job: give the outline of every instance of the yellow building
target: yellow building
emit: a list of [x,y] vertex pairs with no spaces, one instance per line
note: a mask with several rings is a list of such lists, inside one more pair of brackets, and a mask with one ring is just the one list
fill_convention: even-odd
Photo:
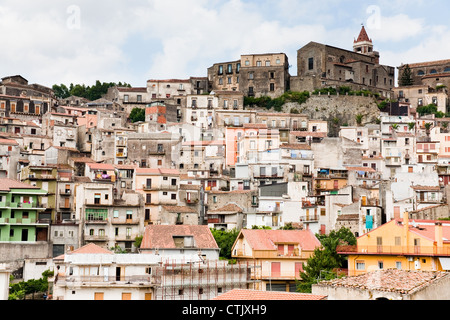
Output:
[[338,248],[338,253],[348,255],[348,263],[349,277],[376,270],[385,269],[417,270],[428,271],[450,271],[450,222],[431,220],[410,220],[408,212],[404,212],[403,219],[395,219],[362,236],[357,239],[357,246]]
[[253,280],[261,280],[260,287],[253,288],[265,291],[281,291],[296,292],[296,286],[295,280],[300,278],[300,273],[303,269],[303,264],[306,263],[308,258],[313,255],[314,249],[321,246],[320,242],[310,230],[281,230],[241,229],[241,230],[231,250],[232,256],[240,262],[249,262],[249,264],[261,266],[258,270],[259,274],[252,274]]

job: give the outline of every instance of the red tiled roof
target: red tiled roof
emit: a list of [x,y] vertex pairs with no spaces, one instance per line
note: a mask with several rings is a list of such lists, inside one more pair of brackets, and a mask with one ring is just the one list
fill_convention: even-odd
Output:
[[424,186],[416,185],[411,187],[413,190],[417,190],[430,191],[439,191],[440,189],[440,187],[438,186]]
[[[93,243],[88,243],[88,244],[77,249],[71,252],[66,253],[68,254],[114,254],[113,252],[103,248]],[[56,260],[64,260],[65,255],[64,254],[53,258]]]
[[16,140],[10,139],[0,139],[0,145],[18,145],[18,142]]
[[175,249],[176,247],[174,241],[173,236],[193,236],[194,238],[196,248],[207,249],[217,249],[219,248],[208,226],[206,225],[148,225],[145,229],[144,234],[140,248],[143,249],[151,249],[155,248],[164,249]]
[[165,175],[163,174],[170,175],[179,175],[180,173],[180,171],[176,169],[155,168],[136,168],[136,174],[140,175],[144,175],[148,174],[153,175]]
[[378,270],[362,274],[357,276],[347,277],[326,281],[321,281],[317,286],[326,286],[335,287],[354,288],[360,290],[372,290],[394,292],[404,294],[408,294],[425,287],[428,286],[442,278],[450,276],[448,272],[430,271],[421,271],[389,269],[382,270]]
[[[432,241],[436,241],[436,234],[435,230],[436,226],[436,222],[442,223],[442,235],[444,239],[443,242],[450,243],[450,223],[446,223],[446,221],[430,220],[413,219],[409,219],[409,231],[416,234],[426,238]],[[403,228],[403,220],[396,220],[396,226]]]
[[98,163],[87,163],[87,165],[90,169],[97,170],[114,170],[114,166],[112,164]]
[[19,181],[7,178],[0,178],[0,190],[4,191],[8,191],[11,189],[40,189],[37,187],[35,187],[25,183],[23,183]]
[[363,25],[362,28],[358,37],[357,40],[354,41],[355,43],[359,42],[368,41],[368,42],[372,42],[373,41],[369,38],[367,33]]
[[210,210],[208,211],[212,213],[223,212],[243,212],[242,208],[239,206],[235,204],[230,203],[220,208],[214,210]]
[[280,148],[285,149],[305,150],[311,150],[311,146],[310,146],[307,144],[294,143],[292,144],[282,144],[280,147]]
[[320,242],[310,230],[278,230],[242,229],[241,233],[245,238],[253,250],[277,250],[276,243],[298,243],[303,250],[313,250],[316,248],[321,246]]
[[215,300],[325,300],[327,296],[302,293],[287,292],[265,291],[261,291],[245,289],[233,289],[212,299]]

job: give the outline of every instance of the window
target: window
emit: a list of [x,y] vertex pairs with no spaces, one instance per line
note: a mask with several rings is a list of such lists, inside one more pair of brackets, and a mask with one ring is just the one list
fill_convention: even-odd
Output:
[[274,83],[270,83],[270,86],[269,90],[271,91],[275,91],[275,84]]
[[172,200],[176,200],[176,195],[174,192],[172,195],[171,193],[171,198]]
[[365,262],[363,261],[356,261],[356,270],[365,270]]
[[227,73],[232,73],[232,64],[228,64],[227,67]]
[[261,67],[262,66],[262,62],[261,61],[257,61],[256,64],[257,67]]
[[254,73],[253,72],[249,72],[248,76],[249,80],[253,80],[254,78]]
[[219,72],[218,70],[219,75],[222,75],[223,73],[223,65],[219,65]]
[[270,61],[269,60],[265,62],[265,66],[267,67],[270,66]]
[[384,265],[383,261],[378,261],[378,269],[381,269],[379,270],[383,269]]
[[402,262],[400,261],[396,261],[396,269],[401,270],[402,270]]
[[124,102],[128,102],[129,100],[129,95],[124,95]]
[[313,70],[314,68],[314,58],[309,58],[308,61],[308,70]]

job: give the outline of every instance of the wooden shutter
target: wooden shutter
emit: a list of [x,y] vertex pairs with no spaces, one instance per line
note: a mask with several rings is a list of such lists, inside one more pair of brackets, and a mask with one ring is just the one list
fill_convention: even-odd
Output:
[[271,276],[274,277],[280,277],[281,265],[281,263],[279,262],[272,262],[271,265]]
[[95,292],[94,295],[94,300],[104,300],[104,293],[102,292]]

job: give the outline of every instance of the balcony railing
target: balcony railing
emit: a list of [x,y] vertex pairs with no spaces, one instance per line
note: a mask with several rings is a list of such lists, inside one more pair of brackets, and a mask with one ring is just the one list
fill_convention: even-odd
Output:
[[116,285],[133,284],[133,283],[138,284],[141,286],[149,286],[161,283],[161,277],[159,276],[144,275],[138,276],[114,276],[110,275],[98,276],[60,276],[58,275],[55,279],[54,283],[60,285],[64,285],[69,283],[74,284],[82,284],[85,286],[94,286],[103,285],[107,284],[112,286]]
[[340,254],[369,254],[399,255],[412,256],[416,255],[425,256],[450,256],[450,247],[443,247],[439,248],[435,246],[379,246],[375,245],[371,246],[361,246],[338,246],[336,251]]

